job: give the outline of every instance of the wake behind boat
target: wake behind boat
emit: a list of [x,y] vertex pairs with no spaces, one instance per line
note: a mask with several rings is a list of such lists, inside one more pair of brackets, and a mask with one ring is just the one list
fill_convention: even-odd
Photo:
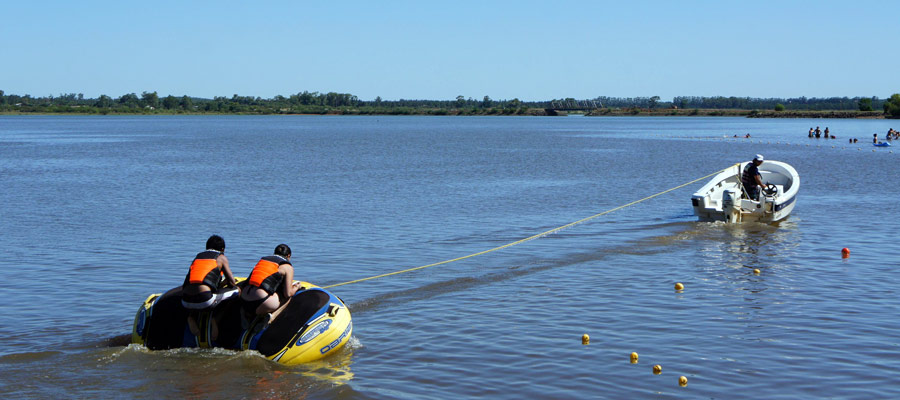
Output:
[[796,170],[787,163],[769,160],[758,166],[759,172],[766,187],[760,194],[758,199],[751,199],[741,182],[742,171],[752,161],[740,163],[718,174],[692,195],[692,204],[695,215],[702,221],[723,221],[731,223],[748,222],[775,222],[786,218],[794,208],[800,185],[800,179]]

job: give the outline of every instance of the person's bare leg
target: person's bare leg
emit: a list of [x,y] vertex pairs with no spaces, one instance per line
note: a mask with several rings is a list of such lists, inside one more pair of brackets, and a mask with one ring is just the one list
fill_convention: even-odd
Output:
[[[272,312],[272,315],[271,320],[274,320],[277,316],[279,314],[284,310],[289,303],[290,303],[291,299],[288,299],[285,303],[280,305],[276,310]],[[293,288],[295,291],[299,289],[300,285],[301,285],[300,282],[293,282]]]
[[[264,315],[262,314],[277,312],[279,308],[279,299],[277,295],[273,295],[264,301],[256,310],[256,315]],[[270,320],[274,319],[274,313],[270,318]]]
[[289,300],[272,312],[271,315],[270,321],[275,319],[287,306],[290,302],[290,298]]

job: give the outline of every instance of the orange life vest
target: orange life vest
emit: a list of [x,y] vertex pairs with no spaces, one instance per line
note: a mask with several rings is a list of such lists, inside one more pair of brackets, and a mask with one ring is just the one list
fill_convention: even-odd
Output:
[[217,288],[223,272],[218,267],[217,258],[222,253],[212,250],[207,250],[197,254],[191,265],[188,273],[185,279],[184,285],[193,284],[203,284],[209,286],[214,293]]
[[248,280],[249,284],[260,288],[271,294],[275,293],[284,278],[283,274],[278,273],[278,268],[284,264],[290,265],[292,264],[282,257],[273,255],[273,256],[262,257],[254,267]]

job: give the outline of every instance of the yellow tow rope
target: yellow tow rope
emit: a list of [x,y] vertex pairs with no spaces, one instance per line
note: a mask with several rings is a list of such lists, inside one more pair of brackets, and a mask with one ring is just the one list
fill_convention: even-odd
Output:
[[664,194],[681,188],[725,171],[734,166],[729,167],[655,194],[614,208],[579,220],[523,239],[490,249],[467,255],[426,265],[411,268],[350,281],[324,286],[324,288],[331,288],[400,274],[463,260],[503,249],[529,241],[557,232],[570,227],[630,206],[637,204]]

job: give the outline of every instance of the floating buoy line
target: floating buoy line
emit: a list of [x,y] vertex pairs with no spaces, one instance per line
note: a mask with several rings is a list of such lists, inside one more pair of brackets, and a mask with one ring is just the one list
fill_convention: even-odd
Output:
[[497,251],[549,235],[599,217],[640,203],[706,179],[719,173],[734,167],[733,165],[726,168],[698,178],[655,194],[646,197],[579,220],[565,225],[542,232],[501,246],[459,257],[416,267],[401,270],[368,277],[334,284],[322,287],[327,289],[386,277],[415,271],[463,260]]

